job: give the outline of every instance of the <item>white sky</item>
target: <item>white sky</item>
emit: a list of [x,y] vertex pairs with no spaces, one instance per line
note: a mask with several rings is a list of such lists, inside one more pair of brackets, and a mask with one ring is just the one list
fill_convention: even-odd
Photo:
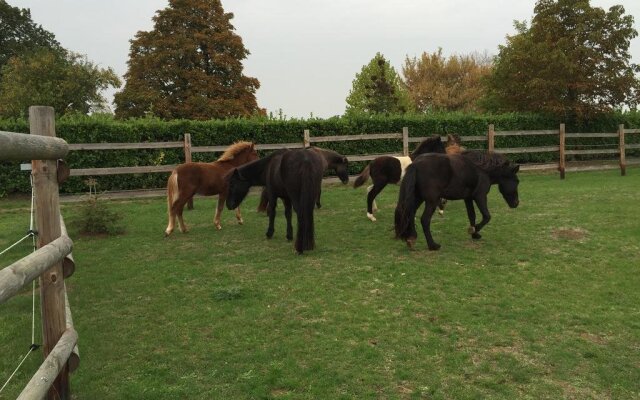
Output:
[[[251,54],[244,62],[246,75],[258,78],[261,84],[257,97],[259,106],[274,112],[281,108],[287,117],[327,117],[343,114],[345,101],[356,73],[380,51],[399,72],[406,56],[413,57],[442,47],[444,54],[480,52],[497,53],[498,44],[505,44],[505,35],[514,33],[513,20],[531,20],[535,0],[237,0],[222,0],[225,11],[235,13],[232,22]],[[87,55],[90,60],[102,67],[111,67],[121,76],[126,72],[130,40],[139,29],[147,31],[153,28],[152,18],[156,11],[167,6],[168,0],[8,0],[9,5],[31,9],[32,19],[54,34],[64,48]],[[591,0],[591,5],[608,9],[611,5],[622,4],[628,14],[635,16],[635,29],[640,30],[640,0]],[[640,37],[631,42],[632,62],[640,64]],[[111,101],[114,90],[106,94]]]

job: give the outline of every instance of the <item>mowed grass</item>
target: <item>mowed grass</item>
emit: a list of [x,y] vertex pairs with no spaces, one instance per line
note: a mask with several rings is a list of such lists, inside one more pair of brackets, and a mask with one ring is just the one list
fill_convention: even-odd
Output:
[[[390,185],[379,198],[378,223],[372,223],[365,217],[365,191],[347,186],[324,187],[321,209],[316,212],[317,249],[298,257],[284,237],[284,217],[280,206],[273,240],[264,238],[268,218],[255,212],[257,196],[250,196],[242,207],[246,225],[238,225],[232,212],[225,210],[221,232],[212,227],[214,199],[196,199],[195,210],[184,213],[191,232],[163,239],[167,209],[163,199],[111,202],[124,216],[128,233],[115,237],[80,237],[70,226],[77,269],[67,283],[74,321],[80,336],[81,365],[71,381],[75,399],[455,399],[516,398],[625,399],[640,398],[640,169],[629,169],[625,178],[615,171],[568,174],[563,182],[556,175],[521,174],[520,208],[510,210],[494,187],[489,202],[493,217],[479,242],[469,239],[463,202],[449,202],[444,218],[435,217],[432,231],[442,250],[430,253],[421,232],[414,252],[393,238],[392,223],[398,188]],[[6,379],[30,345],[30,290],[0,306],[0,381]],[[0,249],[24,235],[29,220],[27,201],[0,201]],[[41,361],[41,351],[31,356],[1,398],[15,398]],[[0,258],[0,265],[7,265],[31,250],[26,243]],[[77,203],[62,205],[68,226],[77,213]]]

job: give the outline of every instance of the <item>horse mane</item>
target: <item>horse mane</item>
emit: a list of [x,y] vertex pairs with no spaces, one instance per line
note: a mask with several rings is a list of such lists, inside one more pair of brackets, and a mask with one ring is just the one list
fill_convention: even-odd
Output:
[[326,158],[328,160],[334,161],[337,162],[341,160],[344,156],[335,151],[315,146],[311,146],[306,149],[312,150]]
[[468,159],[472,162],[479,168],[487,172],[491,172],[498,168],[504,167],[506,165],[510,164],[510,161],[502,154],[491,151],[468,150],[461,152],[462,156]]
[[229,146],[224,152],[218,159],[217,162],[222,162],[232,160],[235,156],[252,147],[254,143],[246,141],[238,141]]
[[409,155],[412,159],[423,153],[430,153],[434,152],[439,153],[445,153],[443,144],[442,146],[442,141],[440,135],[435,134],[419,143],[415,150]]
[[460,154],[467,149],[461,145],[461,139],[459,135],[454,133],[455,134],[447,134],[447,141],[445,147],[446,154]]

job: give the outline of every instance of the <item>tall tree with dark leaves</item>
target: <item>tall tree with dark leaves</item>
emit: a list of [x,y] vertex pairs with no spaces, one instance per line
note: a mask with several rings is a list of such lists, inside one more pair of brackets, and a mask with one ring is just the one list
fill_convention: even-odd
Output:
[[507,44],[500,47],[494,66],[493,73],[488,80],[488,95],[484,101],[484,106],[495,111],[531,111],[552,113],[567,122],[584,119],[595,114],[625,107],[636,108],[639,102],[640,84],[638,77],[640,67],[630,62],[629,42],[637,36],[632,15],[626,15],[623,6],[613,6],[607,11],[590,5],[589,0],[539,0],[536,4],[530,28],[525,22],[516,22],[517,34],[507,37]]
[[149,114],[165,119],[187,118],[192,119],[221,119],[229,117],[246,116],[262,112],[256,102],[255,93],[259,86],[259,80],[244,75],[242,62],[249,54],[240,37],[234,31],[232,23],[233,13],[225,13],[219,0],[170,0],[167,8],[159,11],[154,18],[154,29],[148,32],[140,31],[131,42],[130,56],[124,89],[115,96],[116,116],[123,118],[143,116]]
[[22,9],[9,5],[5,0],[0,0],[0,70],[12,57],[22,55],[36,51],[43,48],[59,52],[63,51],[53,34],[32,21],[29,9]]
[[369,114],[400,114],[411,111],[412,107],[407,93],[397,73],[383,55],[378,53],[367,65],[363,66],[361,72],[356,74],[351,91],[346,99],[347,107],[345,113],[346,115]]

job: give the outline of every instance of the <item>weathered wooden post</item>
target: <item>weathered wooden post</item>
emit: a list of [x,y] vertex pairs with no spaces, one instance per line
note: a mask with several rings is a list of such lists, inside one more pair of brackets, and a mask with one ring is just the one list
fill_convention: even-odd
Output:
[[621,173],[622,177],[626,175],[626,168],[625,141],[625,131],[624,124],[620,124],[618,129],[619,139],[620,164]]
[[565,149],[565,124],[561,122],[559,129],[559,164],[560,178],[565,180],[565,164],[566,160]]
[[488,151],[494,151],[495,145],[495,137],[494,124],[490,124],[489,127],[487,139],[488,147]]
[[409,136],[408,127],[403,127],[402,131],[403,151],[403,156],[409,156]]
[[[38,247],[42,247],[61,236],[59,197],[57,177],[57,160],[33,160],[32,164],[36,209],[36,220],[38,232]],[[42,320],[43,342],[43,354],[45,358],[49,355],[66,329],[65,304],[65,290],[63,268],[63,262],[56,263],[48,270],[40,276],[40,293]],[[30,134],[35,135],[55,137],[55,116],[53,107],[37,106],[30,106],[29,111]],[[65,364],[48,392],[47,399],[70,399],[68,366]]]
[[[190,133],[185,133],[184,138],[184,153],[185,163],[189,163],[192,162],[191,146],[191,137]],[[192,210],[193,208],[193,197],[187,201],[187,208],[188,210]]]
[[303,145],[305,148],[310,147],[310,130],[306,129],[305,129],[303,133]]

